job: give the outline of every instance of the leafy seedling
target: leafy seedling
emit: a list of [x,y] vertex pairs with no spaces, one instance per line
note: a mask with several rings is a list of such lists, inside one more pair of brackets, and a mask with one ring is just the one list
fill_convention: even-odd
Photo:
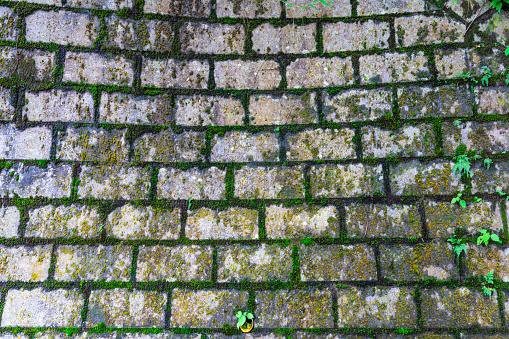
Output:
[[470,171],[471,164],[467,155],[458,155],[457,160],[457,161],[453,167],[453,176],[458,171],[460,178],[462,174],[462,172],[466,174],[468,178],[469,177],[473,176],[472,175]]
[[459,120],[456,120],[452,123],[457,127],[459,127],[461,123],[461,119],[457,119]]
[[[504,193],[498,190],[495,191],[501,196],[505,196],[507,194],[505,193]],[[508,197],[507,195],[506,200],[509,201],[509,196]]]
[[494,162],[491,159],[487,158],[484,160],[484,164],[489,171],[489,169],[490,165]]
[[476,154],[477,155],[474,155],[473,159],[476,160],[481,159],[481,156]]
[[253,314],[246,312],[242,313],[242,311],[238,311],[235,315],[239,320],[238,319],[237,328],[239,329],[246,323],[247,319],[253,319]]
[[451,243],[453,246],[453,250],[457,255],[458,261],[460,256],[463,251],[466,253],[466,244],[462,242],[465,240],[460,238],[461,239],[456,238],[456,235],[453,235],[453,238],[449,238],[447,241]]
[[486,285],[491,284],[491,286],[494,282],[493,283],[494,270],[492,270],[484,276],[484,282],[482,283],[483,291],[484,294],[490,297],[490,301],[491,300],[492,294],[495,290],[495,289]]
[[486,200],[476,197],[474,197],[474,202],[476,203],[480,202],[484,202]]
[[484,66],[482,67],[484,71],[483,72],[483,76],[481,80],[482,84],[486,86],[488,86],[488,79],[492,77],[491,73],[488,67]]
[[490,239],[495,242],[502,243],[500,240],[498,235],[494,234],[489,234],[491,233],[484,229],[480,231],[482,233],[481,234],[477,239],[477,245],[479,245],[482,243],[486,244],[487,246]]
[[451,204],[454,204],[455,202],[459,202],[459,204],[462,208],[466,208],[466,201],[459,198],[462,196],[462,193],[458,193],[456,197],[451,200]]
[[191,207],[191,203],[193,199],[191,198],[189,198],[188,201],[188,209],[192,208]]

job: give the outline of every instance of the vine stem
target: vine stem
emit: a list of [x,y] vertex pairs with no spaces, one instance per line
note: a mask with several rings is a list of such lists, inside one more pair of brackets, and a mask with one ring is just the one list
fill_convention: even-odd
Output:
[[483,4],[480,7],[477,13],[476,14],[476,15],[467,28],[464,33],[464,37],[466,33],[471,26],[472,24],[478,16],[481,10],[487,1],[488,0],[485,0]]

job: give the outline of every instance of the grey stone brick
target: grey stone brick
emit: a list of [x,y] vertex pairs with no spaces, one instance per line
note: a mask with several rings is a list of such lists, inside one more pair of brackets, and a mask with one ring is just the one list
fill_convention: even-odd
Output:
[[325,120],[336,122],[350,122],[379,119],[385,115],[390,115],[392,110],[392,94],[390,90],[384,89],[372,89],[368,90],[350,90],[342,91],[332,97],[325,91],[323,92],[323,111]]
[[489,272],[493,270],[494,272],[494,277],[503,281],[504,282],[509,282],[509,248],[506,246],[502,247],[491,245],[486,246],[486,245],[477,246],[468,244],[466,249],[465,260],[465,272],[466,276],[484,276]]
[[5,121],[12,121],[14,116],[14,108],[11,101],[10,89],[0,87],[0,120]]
[[304,183],[303,166],[285,167],[250,167],[244,166],[239,170],[235,170],[235,187],[234,196],[243,199],[258,199],[262,198],[269,199],[283,199],[304,198]]
[[350,237],[406,237],[420,237],[422,233],[422,225],[417,206],[405,205],[394,205],[389,206],[381,204],[372,204],[366,205],[353,203],[345,206],[346,212],[346,221],[347,235]]
[[[432,124],[423,124],[414,125],[406,124],[400,129],[396,131],[392,130],[383,130],[379,128],[371,126],[361,128],[362,140],[363,156],[367,157],[384,158],[390,156],[406,157],[413,156],[430,156],[435,155],[436,142]],[[350,147],[354,148],[353,143]]]
[[57,198],[70,197],[72,176],[72,166],[65,164],[56,164],[50,163],[47,168],[43,169],[36,166],[26,166],[22,163],[16,163],[9,169],[5,168],[0,171],[0,196],[13,198],[15,193],[21,198],[26,198],[40,196],[52,198]]
[[284,239],[289,238],[296,239],[300,239],[308,237],[336,237],[339,235],[338,222],[339,215],[335,206],[324,206],[324,207],[309,205],[302,205],[291,207],[285,207],[282,205],[272,205],[266,207],[266,217],[265,221],[266,233],[267,238],[272,239]]
[[496,294],[491,300],[483,295],[481,291],[472,291],[465,287],[450,289],[443,287],[439,289],[426,289],[421,291],[422,305],[421,303],[423,322],[423,326],[438,328],[465,327],[477,326],[483,328],[496,328],[501,326]]
[[0,149],[0,158],[7,159],[49,159],[51,146],[52,134],[51,129],[44,126],[28,128],[24,130],[18,130],[14,124],[0,125],[0,143],[2,146]]
[[0,246],[0,281],[21,281],[28,282],[45,281],[48,277],[48,272],[50,265],[51,253],[53,245],[49,244],[50,245],[29,247],[25,246],[10,247]]
[[435,44],[455,42],[463,42],[463,38],[466,27],[465,25],[449,17],[437,17],[418,15],[395,18],[396,45],[401,46],[410,46],[418,44]]
[[359,163],[346,165],[338,164],[312,166],[310,172],[311,195],[315,197],[355,197],[368,195],[372,195],[377,191],[382,194],[384,193],[382,165],[374,166],[364,165]]
[[357,11],[358,15],[361,16],[377,15],[386,14],[404,13],[413,12],[421,12],[425,10],[425,4],[426,4],[424,0],[409,0],[404,2],[400,2],[395,0],[377,0],[373,1],[369,0],[359,0]]
[[121,207],[116,208],[113,212],[108,215],[105,226],[106,235],[126,240],[150,239],[167,240],[173,240],[178,238],[180,230],[180,210],[176,208],[165,210],[148,206],[138,206],[131,204],[126,204]]
[[52,121],[75,122],[83,122],[92,123],[94,115],[94,102],[91,92],[80,93],[75,91],[69,91],[56,89],[51,91],[35,92],[25,92],[25,105],[22,110],[24,118],[30,121]]
[[157,20],[139,20],[123,19],[115,15],[106,18],[106,27],[108,34],[103,46],[132,50],[155,51],[159,52],[170,51],[173,38],[173,34],[170,23]]
[[55,53],[51,52],[36,50],[26,50],[18,49],[11,47],[5,46],[0,48],[0,79],[5,77],[10,78],[15,73],[32,88],[36,81],[52,81],[52,73],[55,68]]
[[193,22],[186,22],[180,29],[180,46],[182,53],[215,54],[244,54],[244,46],[245,36],[244,27],[239,24],[235,25],[213,24]]
[[413,160],[406,162],[402,162],[397,165],[390,165],[389,174],[390,185],[392,194],[397,195],[450,195],[457,191],[462,191],[464,188],[464,184],[460,182],[459,178],[451,176],[452,170],[454,163],[451,161],[445,161],[437,160],[424,164],[417,160]]
[[429,235],[433,238],[440,238],[444,239],[452,236],[457,228],[464,228],[471,236],[483,229],[488,229],[495,230],[497,234],[503,230],[502,219],[500,208],[500,204],[487,201],[478,203],[467,203],[466,208],[461,208],[459,205],[448,202],[442,202],[426,201],[424,205],[425,210],[427,227],[429,231]]
[[300,26],[294,24],[290,24],[283,27],[275,27],[270,23],[263,23],[254,29],[252,33],[253,51],[263,54],[275,54],[281,52],[288,54],[303,54],[317,51],[315,39],[316,33],[316,23]]
[[359,60],[361,81],[362,84],[407,81],[427,80],[432,77],[428,65],[428,60],[426,55],[420,50],[415,52],[401,53],[388,53],[380,55],[368,55],[360,56]]
[[299,253],[300,261],[300,277],[302,281],[358,281],[377,280],[376,260],[373,248],[362,244],[357,245],[326,245],[322,246],[318,245],[300,245]]
[[490,335],[486,334],[471,334],[461,333],[460,339],[505,339],[509,338],[509,335],[502,333],[494,334]]
[[257,282],[269,280],[288,281],[292,270],[292,247],[281,248],[279,245],[272,245],[262,244],[259,246],[245,246],[234,244],[229,246],[219,246],[218,251],[218,282],[237,282],[244,280]]
[[333,57],[331,58],[304,58],[298,59],[289,64],[286,70],[286,75],[288,88],[306,88],[317,87],[340,86],[353,84],[354,78],[352,62],[350,57],[346,58]]
[[59,246],[57,250],[57,254],[55,274],[55,280],[66,281],[85,281],[89,280],[98,281],[130,281],[130,274],[132,251],[132,247],[123,245],[109,246],[97,245],[99,246],[89,246],[85,245],[81,246],[66,245],[64,246]]
[[16,206],[7,206],[7,207],[2,204],[2,207],[0,207],[0,238],[18,238],[18,228],[20,224],[20,212]]
[[256,3],[249,0],[217,0],[217,17],[248,18],[279,18],[281,11],[280,4],[270,0],[260,0]]
[[166,94],[155,96],[138,96],[130,94],[101,92],[101,96],[99,122],[112,123],[118,124],[121,123],[133,124],[164,125],[170,125],[174,118],[174,114],[170,104],[170,97]]
[[224,137],[219,137],[215,135],[211,142],[212,149],[210,159],[211,162],[230,162],[279,161],[279,144],[277,135],[274,133],[265,132],[254,134],[242,131],[231,131],[226,133]]
[[154,246],[149,247],[145,246],[140,246],[137,266],[136,281],[150,281],[161,280],[173,282],[175,281],[210,280],[212,272],[212,246],[205,246],[192,245],[190,246],[178,246],[174,247]]
[[104,57],[95,53],[67,52],[63,73],[63,82],[82,82],[91,84],[124,85],[130,86],[132,84],[134,75],[133,62],[121,56],[112,57]]
[[484,71],[483,67],[487,67],[492,75],[495,76],[498,74],[505,74],[507,61],[506,62],[507,57],[504,52],[503,48],[492,47],[490,50],[483,52],[479,51],[474,48],[466,49],[466,57],[468,61],[469,67],[468,71],[471,71],[473,76],[482,76]]
[[225,210],[214,210],[204,207],[197,210],[189,210],[185,231],[186,237],[193,240],[216,239],[258,239],[258,212],[255,210],[250,210],[245,208],[235,207],[231,207]]
[[[157,333],[129,332],[125,332],[121,334],[121,339],[142,339],[146,338],[159,339],[201,339],[202,334],[197,332],[188,334],[184,333],[165,332]],[[112,332],[112,338],[106,338],[109,339],[114,339],[118,332]],[[102,334],[103,337],[106,334]]]
[[145,58],[142,63],[141,82],[141,86],[169,87],[184,88],[190,88],[203,89],[207,88],[207,83],[209,75],[209,65],[207,61],[202,61],[194,60],[190,61],[166,60],[153,60]]
[[19,17],[13,12],[11,8],[5,7],[0,7],[0,39],[4,40],[13,41],[17,40],[19,32],[18,28],[16,27],[16,23]]
[[500,153],[504,154],[509,151],[509,126],[504,122],[499,122],[495,121],[486,123],[465,122],[456,127],[453,122],[447,123],[444,122],[441,127],[443,135],[444,149],[445,155],[453,155],[457,147],[461,144],[465,144],[468,150],[474,149],[478,152],[486,151],[491,154]]
[[509,189],[509,162],[497,162],[492,163],[489,170],[480,163],[475,164],[471,170],[472,174],[472,194],[481,193],[487,193],[494,194],[496,190],[507,192]]
[[88,197],[100,199],[124,199],[129,200],[144,199],[148,199],[150,183],[150,177],[151,173],[150,168],[130,167],[123,165],[105,165],[101,164],[96,166],[82,166],[79,177],[80,183],[78,189],[78,198],[86,198]]
[[211,7],[210,0],[169,0],[171,1],[163,0],[146,0],[144,4],[143,13],[152,13],[163,14],[173,16],[205,17],[209,17]]
[[[330,1],[328,2],[332,6],[326,6],[319,2],[314,3],[315,8],[308,7],[308,5],[313,3],[313,2],[305,0],[294,0],[290,2],[295,6],[289,7],[285,6],[287,18],[300,18],[304,17],[311,18],[334,17],[349,17],[352,15],[351,10],[351,2],[346,0],[334,0],[334,2]],[[301,8],[300,6],[304,6],[306,8]]]
[[469,116],[473,116],[472,101],[467,85],[460,84],[458,85],[449,85],[432,88],[430,87],[406,87],[397,89],[398,102],[400,109],[400,116],[405,119],[416,119],[426,117],[446,117]]
[[[39,287],[31,290],[19,289],[21,290],[10,289],[7,294],[3,311],[1,325],[4,327],[79,327],[81,323],[81,317],[80,313],[84,303],[83,295],[77,290],[67,290],[61,289],[49,291]],[[56,308],[60,312],[55,312]]]
[[493,87],[489,88],[477,87],[474,89],[475,95],[475,102],[477,105],[477,110],[479,114],[505,114],[509,113],[509,88],[505,87]]
[[167,294],[154,291],[144,291],[136,290],[130,291],[126,289],[115,288],[110,290],[92,290],[90,295],[89,310],[85,327],[92,327],[102,322],[108,327],[163,327],[164,323],[164,311],[167,300]]
[[456,79],[457,77],[457,73],[461,73],[463,74],[468,71],[466,61],[465,49],[450,50],[452,49],[444,50],[446,49],[437,49],[435,52],[435,60],[436,68],[438,72],[438,79],[445,79],[449,78]]
[[176,122],[178,125],[191,126],[223,126],[242,125],[245,111],[240,100],[232,97],[217,97],[209,96],[195,95],[193,96],[177,96],[176,103]]
[[73,7],[77,7],[94,9],[109,10],[116,10],[114,11],[120,10],[124,8],[132,8],[134,1],[132,0],[69,0],[67,3],[68,6]]
[[500,44],[505,44],[505,35],[504,31],[508,28],[508,17],[504,14],[507,12],[503,11],[504,12],[495,12],[486,18],[489,19],[479,23],[479,29],[489,35],[494,37],[496,42]]
[[[473,20],[477,15],[482,15],[492,8],[489,3],[484,3],[480,0],[474,0],[469,3],[466,0],[454,2],[454,0],[448,0],[443,2],[446,4],[447,8],[451,10],[455,13],[462,17],[465,21],[469,22]],[[478,12],[476,11],[481,10]]]
[[87,14],[82,14],[65,11],[37,11],[25,18],[26,24],[26,41],[39,42],[54,43],[62,45],[68,45],[92,47],[93,43],[98,36],[100,27],[100,21],[97,17],[93,17]]
[[274,97],[266,95],[254,95],[250,97],[249,110],[251,118],[250,125],[272,125],[297,124],[318,123],[316,100],[316,93],[306,93],[302,95],[283,94],[281,97]]
[[55,238],[70,238],[74,237],[87,238],[100,237],[100,225],[101,219],[99,214],[97,208],[91,206],[75,204],[68,206],[61,205],[57,206],[50,204],[42,207],[29,210],[29,219],[25,231],[25,237]]
[[257,326],[268,328],[279,328],[283,327],[300,328],[332,328],[334,324],[332,312],[332,294],[329,289],[321,290],[315,288],[311,288],[305,291],[297,290],[261,291],[255,293],[255,302],[257,306]]
[[254,61],[234,60],[230,60],[226,61],[216,61],[214,74],[216,86],[216,88],[233,89],[274,89],[278,87],[281,79],[281,76],[279,70],[279,66],[275,61],[269,60]]
[[186,200],[191,199],[205,199],[220,200],[226,198],[226,192],[225,179],[226,171],[218,169],[217,167],[212,167],[202,170],[195,168],[186,171],[173,168],[160,168],[158,176],[157,193],[157,198],[165,198]]
[[204,157],[200,150],[205,147],[205,133],[201,132],[195,132],[191,131],[178,134],[175,133],[169,128],[157,134],[148,133],[135,140],[134,145],[134,161],[151,161],[168,163],[173,162],[188,162],[204,160]]
[[356,157],[355,146],[353,142],[355,131],[351,129],[343,128],[345,129],[308,129],[296,134],[286,134],[285,141],[287,145],[287,150],[286,154],[288,160],[325,160],[348,159],[353,159]]
[[374,287],[361,288],[357,287],[351,287],[339,288],[337,294],[338,316],[338,328],[351,327],[392,328],[415,328],[417,324],[417,317],[416,306],[413,300],[414,290],[410,288],[402,287]]
[[370,338],[369,336],[361,335],[351,335],[336,333],[323,333],[323,334],[308,332],[304,332],[296,331],[298,332],[294,332],[291,336],[292,339],[314,339],[312,338],[321,339],[366,339]]
[[324,52],[356,51],[357,50],[369,50],[375,48],[379,48],[384,49],[389,47],[388,39],[390,35],[389,22],[380,22],[372,20],[367,21],[347,23],[343,22],[324,24],[323,29]]
[[71,125],[67,130],[58,132],[57,143],[57,158],[66,160],[87,161],[95,161],[112,163],[123,162],[128,162],[128,157],[129,145],[126,137],[127,129],[121,130],[113,130],[110,132],[101,128],[93,128],[87,127],[74,129]]

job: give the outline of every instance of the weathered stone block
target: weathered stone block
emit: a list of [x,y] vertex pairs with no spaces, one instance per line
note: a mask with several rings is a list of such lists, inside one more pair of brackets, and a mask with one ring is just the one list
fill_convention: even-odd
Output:
[[375,48],[379,48],[384,49],[389,47],[388,39],[390,35],[389,22],[379,22],[372,20],[350,23],[342,22],[324,24],[323,29],[324,52],[356,51],[361,50],[367,50]]
[[274,89],[278,87],[281,79],[281,76],[279,70],[279,66],[275,61],[269,60],[252,61],[236,60],[230,60],[226,61],[216,61],[214,74],[216,86],[216,88],[227,89]]
[[251,119],[250,125],[274,125],[318,123],[316,100],[315,102],[316,93],[306,93],[302,95],[285,94],[281,97],[277,98],[265,95],[254,95],[250,96],[249,110]]
[[92,95],[90,92],[81,93],[73,91],[53,90],[54,91],[34,92],[25,92],[25,105],[22,110],[24,118],[30,121],[44,121],[83,122],[92,123],[94,115],[94,103]]
[[166,88],[164,87],[187,88],[206,89],[209,73],[209,66],[208,62],[195,60],[188,61],[168,60],[153,60],[145,58],[143,60],[141,76],[141,86],[152,86]]
[[449,17],[434,17],[419,15],[412,16],[395,18],[395,22],[396,42],[398,46],[410,46],[418,44],[435,44],[457,42],[463,42],[463,39],[466,27],[464,24],[456,21]]
[[277,134],[268,132],[255,134],[242,131],[231,131],[226,133],[224,137],[220,137],[216,134],[211,142],[212,149],[210,158],[211,162],[246,162],[279,161],[279,144]]
[[314,23],[302,26],[293,24],[290,24],[283,27],[275,27],[270,23],[264,23],[253,29],[252,36],[253,45],[252,49],[258,53],[265,54],[275,54],[281,52],[288,54],[303,54],[316,51],[316,44],[315,40],[316,30],[316,24]]
[[176,103],[176,122],[178,125],[191,126],[223,126],[242,125],[245,114],[241,101],[232,97],[227,98],[196,95],[194,96],[177,96]]
[[2,207],[0,207],[0,238],[18,238],[18,228],[20,224],[20,212],[16,206],[11,206],[5,207],[2,203]]
[[380,83],[404,81],[410,81],[427,80],[432,77],[428,65],[427,56],[421,51],[416,52],[402,53],[387,53],[379,55],[377,54],[360,56],[359,62],[360,68],[361,83],[365,84],[374,83]]
[[356,157],[355,146],[352,140],[355,135],[355,130],[344,128],[346,129],[308,129],[296,134],[287,134],[285,138],[287,145],[287,150],[286,154],[288,160],[325,160],[352,159]]
[[185,231],[188,238],[201,240],[208,239],[258,239],[258,212],[255,210],[250,210],[245,208],[233,207],[223,211],[216,211],[204,207],[197,210],[189,210],[188,215],[187,222]]
[[44,126],[28,128],[24,130],[18,130],[14,124],[0,125],[0,158],[7,159],[49,159],[51,146],[52,133],[50,128]]
[[235,25],[213,24],[194,22],[186,22],[180,29],[180,46],[182,53],[215,54],[244,54],[244,44],[245,38],[244,27],[239,24]]
[[248,167],[244,166],[239,170],[235,170],[235,187],[234,196],[243,199],[257,199],[261,198],[270,199],[281,198],[285,199],[300,198],[304,198],[304,178],[302,166],[286,167]]
[[346,58],[333,57],[331,58],[300,58],[288,65],[286,71],[286,76],[289,89],[296,88],[326,87],[331,86],[337,86],[350,85],[354,83],[352,62],[350,57]]
[[225,179],[226,171],[218,169],[217,167],[212,167],[202,170],[195,168],[185,171],[173,168],[160,168],[158,177],[157,192],[158,198],[165,198],[186,200],[191,199],[209,199],[218,200],[226,198],[226,190]]
[[0,281],[9,281],[38,282],[45,281],[48,277],[48,272],[50,265],[51,253],[53,245],[49,244],[49,245],[30,247],[25,246],[9,247],[0,246]]

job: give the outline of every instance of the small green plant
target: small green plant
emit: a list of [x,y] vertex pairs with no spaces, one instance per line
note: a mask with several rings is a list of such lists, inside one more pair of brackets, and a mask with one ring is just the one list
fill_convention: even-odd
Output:
[[193,199],[191,198],[189,198],[188,201],[188,209],[192,208],[191,207],[191,204]]
[[474,196],[474,203],[482,202],[486,201],[485,200]]
[[237,328],[239,329],[245,325],[247,323],[247,319],[253,319],[254,317],[252,313],[244,312],[243,314],[242,311],[238,311],[235,315],[239,320],[238,319]]
[[453,246],[453,250],[457,255],[458,261],[460,256],[463,251],[466,253],[466,244],[462,242],[465,240],[461,238],[458,239],[456,235],[457,234],[453,235],[453,238],[449,238],[447,241],[451,243]]
[[457,127],[459,127],[461,123],[461,119],[457,119],[459,120],[456,120],[452,123]]
[[484,160],[484,164],[489,171],[489,169],[490,165],[494,162],[491,159],[487,158]]
[[[490,6],[494,8],[495,8],[499,13],[502,7],[502,0],[492,0]],[[509,0],[503,0],[504,2],[509,3]]]
[[490,239],[495,242],[502,243],[499,238],[498,235],[494,234],[490,234],[490,232],[484,229],[480,231],[482,233],[481,234],[477,239],[477,245],[479,245],[482,243],[486,244],[487,246]]
[[454,204],[455,202],[459,202],[459,204],[462,208],[466,208],[466,201],[459,198],[462,196],[462,193],[458,193],[456,197],[451,200],[451,204]]
[[495,290],[493,287],[489,286],[487,286],[488,284],[493,285],[494,282],[493,281],[494,271],[492,270],[484,276],[484,282],[482,283],[483,291],[484,294],[490,297],[490,301],[491,300],[492,294]]
[[[505,193],[504,193],[498,190],[495,191],[501,196],[505,196],[507,194]],[[507,195],[506,200],[509,201],[509,196],[508,197]]]
[[[319,1],[324,4],[328,7],[329,7],[329,4],[324,0],[314,0],[313,3],[307,5],[305,6],[298,6],[302,8],[310,7],[315,8],[313,4],[314,3],[317,3]],[[289,7],[294,6],[294,5],[286,0],[280,0],[288,5],[286,6]]]
[[488,79],[492,77],[491,72],[488,67],[484,66],[482,67],[483,71],[483,76],[481,80],[482,84],[486,86],[488,86]]
[[457,160],[457,161],[453,167],[453,176],[458,171],[460,178],[462,174],[462,172],[466,174],[468,178],[472,176],[472,173],[470,171],[471,164],[467,155],[458,155]]

